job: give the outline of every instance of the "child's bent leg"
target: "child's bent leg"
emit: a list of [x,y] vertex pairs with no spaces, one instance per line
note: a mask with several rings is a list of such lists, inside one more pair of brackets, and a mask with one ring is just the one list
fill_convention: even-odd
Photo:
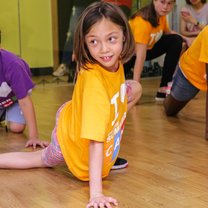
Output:
[[25,127],[25,125],[23,124],[21,124],[13,122],[8,122],[8,127],[11,132],[16,133],[22,133],[24,131]]
[[170,94],[165,98],[164,105],[165,111],[167,116],[175,116],[180,110],[184,108],[184,107],[190,100],[194,98],[199,91],[199,89],[198,89],[189,82],[182,72],[180,68],[179,67],[175,74],[173,79],[173,83]]
[[190,100],[186,101],[180,101],[176,100],[171,94],[169,96],[168,94],[168,98],[167,96],[164,102],[164,106],[165,110],[167,116],[175,116],[189,101]]
[[128,97],[128,111],[137,103],[141,96],[142,92],[142,88],[140,83],[134,80],[126,80],[127,95]]
[[22,112],[18,103],[16,103],[14,104],[6,110],[6,121],[8,122],[8,126],[10,130],[11,131],[15,133],[22,133],[24,131],[25,127],[25,118],[24,120],[23,112]]

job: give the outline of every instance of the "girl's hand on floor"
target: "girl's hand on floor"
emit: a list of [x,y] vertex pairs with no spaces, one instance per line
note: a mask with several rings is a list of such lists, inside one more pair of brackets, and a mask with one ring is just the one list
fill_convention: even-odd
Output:
[[111,197],[104,196],[102,193],[101,195],[94,197],[92,197],[86,207],[87,208],[111,208],[113,207],[112,204],[116,206],[118,205],[118,204],[117,200]]
[[30,146],[34,148],[34,149],[38,146],[42,147],[43,148],[47,147],[49,144],[49,142],[47,141],[42,141],[38,139],[34,138],[30,139],[29,139],[26,144],[25,147],[30,147]]

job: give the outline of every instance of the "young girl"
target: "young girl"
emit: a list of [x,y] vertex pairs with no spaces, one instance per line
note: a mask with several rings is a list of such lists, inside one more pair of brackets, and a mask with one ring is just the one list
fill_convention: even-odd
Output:
[[46,141],[41,141],[39,137],[35,113],[32,100],[30,96],[30,93],[34,87],[31,77],[31,73],[30,69],[28,65],[25,61],[14,54],[4,49],[0,48],[0,110],[1,110],[6,112],[6,121],[8,125],[10,131],[14,133],[22,133],[27,125],[28,129],[28,136],[29,138],[25,146],[27,147],[32,146],[34,149],[37,146],[46,147],[49,143]]
[[206,2],[206,0],[186,0],[186,4],[181,10],[181,17],[180,26],[181,34],[185,36],[192,37],[196,37],[199,33],[208,23],[208,5]]
[[165,99],[164,105],[167,116],[175,116],[190,100],[194,98],[197,93],[201,90],[206,91],[207,89],[207,81],[208,63],[208,55],[207,51],[208,47],[208,26],[206,26],[199,34],[190,47],[182,56],[179,63],[179,67],[174,76],[173,83],[170,95]]
[[22,169],[38,167],[52,167],[65,161],[69,169],[73,174],[77,178],[84,181],[89,181],[90,191],[90,198],[87,207],[111,207],[110,203],[117,205],[116,199],[104,195],[102,189],[102,178],[107,176],[118,155],[120,147],[120,143],[124,127],[127,109],[127,96],[128,98],[128,110],[138,101],[141,94],[141,87],[136,81],[128,81],[125,84],[124,73],[122,63],[128,60],[132,55],[134,51],[134,40],[124,14],[117,7],[105,2],[97,2],[87,7],[82,14],[79,20],[75,34],[74,51],[78,66],[80,68],[74,90],[72,100],[62,105],[57,114],[57,122],[52,134],[52,141],[46,149],[34,152],[10,153],[0,154],[0,168],[15,168]]
[[134,37],[136,44],[135,56],[125,65],[125,71],[129,71],[133,66],[133,80],[140,81],[142,71],[145,60],[150,60],[165,54],[162,76],[159,90],[157,91],[156,100],[164,100],[168,89],[168,83],[172,81],[172,76],[174,72],[177,65],[182,48],[182,44],[183,40],[181,36],[172,32],[168,26],[166,16],[170,13],[176,1],[172,0],[152,0],[150,4],[138,11],[131,17],[129,21]]

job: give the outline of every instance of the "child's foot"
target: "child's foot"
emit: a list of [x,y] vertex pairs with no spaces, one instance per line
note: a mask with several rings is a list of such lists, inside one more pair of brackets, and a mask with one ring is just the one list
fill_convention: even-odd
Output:
[[54,76],[58,77],[63,76],[67,74],[68,74],[69,70],[67,66],[65,65],[67,64],[61,64],[57,69],[57,70],[53,72],[53,76]]
[[126,168],[128,165],[128,161],[125,159],[118,157],[116,160],[115,164],[112,166],[111,170],[116,170]]
[[155,99],[157,101],[164,101],[164,100],[168,94],[170,94],[171,89],[172,85],[172,82],[168,82],[168,86],[160,87],[157,92]]

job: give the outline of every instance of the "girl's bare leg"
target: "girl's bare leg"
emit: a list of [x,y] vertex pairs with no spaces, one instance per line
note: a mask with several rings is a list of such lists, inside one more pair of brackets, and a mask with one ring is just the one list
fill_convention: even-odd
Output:
[[40,151],[28,152],[13,152],[0,154],[0,169],[27,169],[32,168],[45,167],[41,159],[42,151],[44,150],[38,150]]

